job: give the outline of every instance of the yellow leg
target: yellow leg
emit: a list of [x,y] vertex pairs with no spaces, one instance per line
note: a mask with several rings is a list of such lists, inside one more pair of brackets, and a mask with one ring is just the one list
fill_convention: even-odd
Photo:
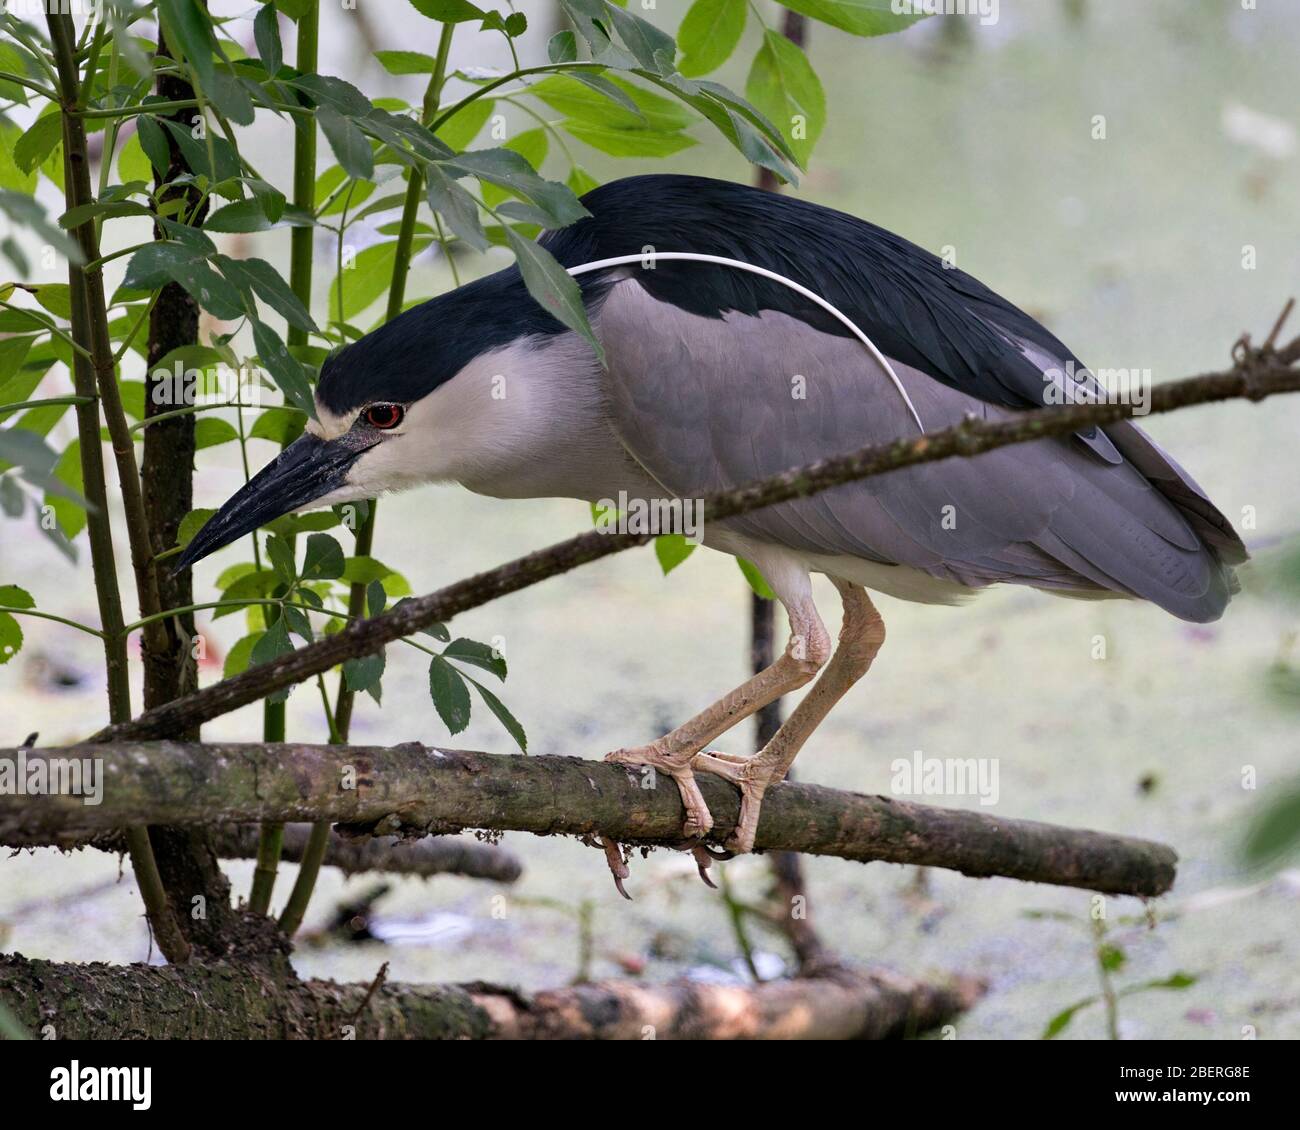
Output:
[[739,823],[725,847],[740,854],[753,848],[763,796],[769,785],[783,779],[804,743],[844,694],[867,672],[885,639],[883,620],[863,587],[832,578],[841,596],[845,613],[837,647],[820,678],[763,750],[749,758],[707,752],[698,754],[691,762],[695,771],[713,773],[736,784],[742,795]]

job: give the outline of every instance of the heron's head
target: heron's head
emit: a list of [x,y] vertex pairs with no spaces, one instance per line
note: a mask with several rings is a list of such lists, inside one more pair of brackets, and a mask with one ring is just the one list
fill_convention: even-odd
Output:
[[[315,414],[302,434],[225,503],[188,544],[177,565],[182,569],[289,512],[369,498],[429,482],[463,480],[508,437],[497,435],[499,375],[523,363],[528,353],[527,336],[503,318],[451,317],[462,311],[447,307],[446,297],[411,310],[330,357],[324,365],[315,398]],[[451,293],[459,297],[478,283]]]

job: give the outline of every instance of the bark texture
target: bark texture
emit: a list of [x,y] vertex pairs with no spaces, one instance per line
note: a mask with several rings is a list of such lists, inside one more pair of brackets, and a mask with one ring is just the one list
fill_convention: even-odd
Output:
[[34,1035],[63,1039],[574,1039],[627,1040],[664,1039],[880,1039],[913,1035],[949,1021],[979,998],[984,986],[965,978],[946,984],[924,983],[886,971],[840,972],[834,976],[739,987],[678,983],[649,986],[615,980],[528,995],[497,985],[342,984],[298,980],[285,958],[197,963],[176,967],[61,964],[0,955],[0,993],[18,1021]]
[[[161,742],[96,744],[23,752],[29,766],[38,759],[103,758],[103,803],[91,806],[72,795],[0,795],[0,845],[78,843],[98,833],[151,820],[190,827],[269,821],[327,820],[348,826],[348,831],[388,835],[452,834],[468,828],[589,836],[595,834],[627,845],[678,846],[684,814],[677,789],[665,776],[650,790],[618,765],[572,757],[524,757],[442,749],[411,743],[394,747]],[[1177,857],[1171,848],[1153,842],[785,782],[768,790],[758,830],[756,848],[943,867],[974,876],[993,875],[1137,896],[1159,896],[1173,885]],[[726,782],[704,775],[699,783],[716,821],[714,834],[720,840],[736,825],[739,793]],[[19,751],[0,750],[0,757],[15,757]]]

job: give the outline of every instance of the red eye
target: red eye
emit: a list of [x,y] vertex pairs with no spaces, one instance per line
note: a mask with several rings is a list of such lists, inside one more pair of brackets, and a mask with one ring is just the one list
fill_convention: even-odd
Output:
[[399,425],[404,417],[404,410],[400,405],[388,403],[370,405],[363,413],[363,418],[368,425],[381,430],[389,430]]

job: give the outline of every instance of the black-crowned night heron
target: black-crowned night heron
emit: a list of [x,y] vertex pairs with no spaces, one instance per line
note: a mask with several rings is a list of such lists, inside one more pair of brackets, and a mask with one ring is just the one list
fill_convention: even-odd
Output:
[[[286,512],[444,480],[496,497],[626,498],[650,505],[738,485],[830,455],[979,417],[1002,420],[1021,410],[1099,391],[1080,360],[1039,323],[968,275],[896,235],[825,207],[724,182],[684,176],[643,176],[612,182],[583,198],[591,217],[545,237],[545,246],[578,277],[607,365],[529,296],[514,266],[415,307],[328,359],[307,432],[233,497],[193,540],[182,560],[187,565]],[[674,778],[685,804],[687,837],[706,835],[713,822],[692,773],[717,773],[742,792],[741,820],[726,845],[735,852],[752,849],[764,790],[783,777],[812,731],[872,663],[886,632],[867,589],[911,600],[946,603],[996,582],[1022,584],[1072,597],[1140,597],[1192,622],[1217,619],[1235,588],[1231,566],[1246,559],[1242,541],[1196,483],[1139,428],[1127,421],[1082,433],[914,467],[769,508],[703,530],[704,544],[755,562],[789,615],[791,642],[772,665],[656,742],[607,755],[627,766],[652,766]],[[750,757],[705,750],[714,739],[759,708],[810,681],[822,675],[764,750]],[[844,601],[843,625],[835,648],[812,600],[811,573],[827,574]]]

